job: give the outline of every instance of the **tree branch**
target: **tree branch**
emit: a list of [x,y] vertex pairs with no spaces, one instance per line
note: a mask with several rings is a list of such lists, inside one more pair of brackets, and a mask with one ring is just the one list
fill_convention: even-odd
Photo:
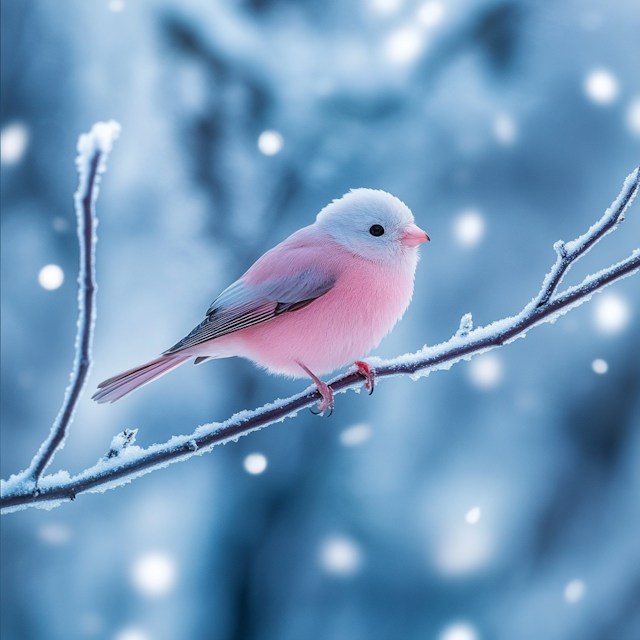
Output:
[[78,142],[76,163],[80,181],[74,197],[80,262],[78,280],[78,315],[75,348],[76,352],[69,386],[66,391],[61,409],[51,429],[49,436],[41,446],[26,472],[26,478],[37,488],[40,477],[53,458],[57,450],[63,448],[79,400],[92,365],[91,353],[96,313],[95,252],[97,242],[95,205],[98,195],[101,176],[106,170],[106,161],[113,142],[119,136],[120,126],[115,121],[94,124],[90,133],[81,135]]
[[608,209],[600,220],[596,223],[583,235],[569,243],[558,241],[553,245],[558,257],[555,265],[545,279],[542,289],[538,297],[537,308],[542,307],[547,303],[574,262],[584,255],[607,234],[615,230],[619,224],[623,222],[626,210],[633,200],[638,190],[638,169],[625,179],[626,180],[622,190],[618,197]]
[[[575,262],[621,222],[640,185],[640,169],[636,169],[626,180],[620,195],[599,221],[583,235],[569,243],[558,242],[555,246],[558,258],[551,271],[545,278],[541,291],[519,314],[473,330],[471,314],[465,314],[456,333],[449,341],[391,360],[369,359],[378,379],[408,374],[413,380],[440,369],[448,369],[455,363],[524,337],[529,329],[540,324],[554,321],[569,310],[582,304],[603,288],[640,270],[640,249],[636,249],[628,258],[595,274],[587,276],[581,284],[558,294],[557,289],[564,275]],[[140,476],[175,462],[211,451],[213,447],[292,416],[320,399],[320,394],[313,386],[305,391],[287,399],[266,405],[257,410],[240,412],[225,422],[198,427],[192,434],[172,437],[168,442],[143,449],[134,444],[137,430],[126,430],[114,437],[109,452],[92,467],[72,478],[64,471],[42,478],[36,492],[22,473],[3,482],[0,503],[4,513],[32,506],[50,509],[85,492],[101,492],[127,483]],[[330,381],[335,393],[362,386],[364,378],[352,369]]]

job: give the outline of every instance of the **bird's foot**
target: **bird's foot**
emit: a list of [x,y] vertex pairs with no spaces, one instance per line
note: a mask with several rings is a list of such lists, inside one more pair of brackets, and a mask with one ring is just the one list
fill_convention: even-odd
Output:
[[333,391],[329,385],[322,381],[305,366],[298,361],[298,365],[306,372],[316,385],[317,388],[322,397],[317,406],[317,411],[310,410],[315,415],[321,415],[329,408],[328,418],[332,415],[334,407],[334,395]]
[[334,407],[334,395],[333,391],[329,385],[319,380],[315,382],[318,389],[322,396],[322,400],[318,402],[317,411],[312,410],[310,411],[316,415],[321,415],[329,408],[328,418],[332,415]]
[[365,389],[369,391],[369,396],[373,393],[375,385],[375,374],[373,368],[367,363],[363,361],[356,361],[355,364],[358,368],[357,372],[365,379]]

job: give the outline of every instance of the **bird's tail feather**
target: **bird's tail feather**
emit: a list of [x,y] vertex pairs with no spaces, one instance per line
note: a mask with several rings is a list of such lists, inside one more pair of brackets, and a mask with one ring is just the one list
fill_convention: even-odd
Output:
[[160,377],[192,357],[191,355],[178,354],[164,355],[144,365],[131,369],[104,381],[98,385],[98,391],[91,397],[99,403],[112,403],[129,394],[139,388]]

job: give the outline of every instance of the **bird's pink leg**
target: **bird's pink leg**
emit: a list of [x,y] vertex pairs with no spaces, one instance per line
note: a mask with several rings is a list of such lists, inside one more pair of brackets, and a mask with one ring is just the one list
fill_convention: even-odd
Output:
[[375,374],[373,369],[366,362],[362,361],[356,361],[355,364],[358,368],[357,372],[365,378],[365,388],[369,391],[369,395],[373,394],[375,383]]
[[334,397],[333,390],[326,383],[322,381],[303,364],[300,362],[296,362],[309,376],[314,382],[323,399],[318,404],[318,413],[321,414],[327,409],[331,409],[329,415],[333,412],[334,404]]

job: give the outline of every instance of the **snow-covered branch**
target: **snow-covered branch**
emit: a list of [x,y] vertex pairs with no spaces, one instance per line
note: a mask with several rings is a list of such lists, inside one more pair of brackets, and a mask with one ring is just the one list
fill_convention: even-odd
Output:
[[[589,300],[593,294],[607,286],[640,270],[640,249],[636,249],[628,258],[585,278],[581,284],[557,294],[561,280],[571,266],[609,232],[615,230],[640,187],[640,169],[636,169],[626,180],[619,196],[601,219],[583,235],[569,243],[557,242],[554,247],[558,255],[557,261],[545,278],[540,292],[518,315],[497,321],[488,326],[474,329],[471,314],[465,314],[456,333],[449,341],[391,360],[374,358],[367,360],[374,368],[377,379],[407,374],[414,380],[440,369],[448,369],[457,362],[524,337],[529,329],[542,323],[553,322],[563,314]],[[299,410],[312,405],[321,398],[314,386],[303,392],[252,411],[242,411],[223,423],[214,423],[198,427],[192,434],[172,437],[168,442],[143,449],[135,445],[136,431],[128,429],[114,437],[109,452],[92,467],[71,478],[65,470],[40,479],[37,490],[27,472],[12,477],[2,485],[0,504],[4,512],[35,506],[50,509],[85,492],[101,492],[127,483],[139,476],[181,460],[210,451],[215,446],[295,415]],[[360,374],[353,369],[331,380],[330,385],[336,393],[359,387],[365,382]]]
[[76,164],[79,177],[79,184],[74,196],[79,247],[78,310],[77,331],[75,345],[75,357],[69,386],[66,391],[62,406],[48,437],[43,443],[25,473],[35,492],[42,474],[53,458],[57,450],[63,447],[79,400],[92,365],[91,353],[96,315],[95,253],[97,240],[97,221],[95,210],[101,176],[106,170],[106,162],[114,141],[118,138],[120,127],[114,120],[107,123],[96,123],[88,134],[81,135],[78,141]]

